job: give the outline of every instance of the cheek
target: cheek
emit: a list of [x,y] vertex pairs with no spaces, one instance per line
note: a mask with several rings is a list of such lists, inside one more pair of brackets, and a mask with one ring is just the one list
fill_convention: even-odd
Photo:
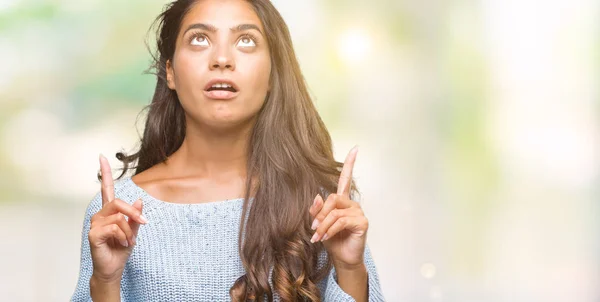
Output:
[[178,60],[176,62],[177,64],[175,68],[176,72],[174,73],[178,89],[184,90],[188,90],[194,86],[194,83],[197,83],[202,76],[200,68],[198,68],[202,62],[201,58],[190,56],[184,54],[179,56]]
[[178,92],[187,96],[194,96],[197,92],[199,83],[203,83],[205,80],[207,70],[208,72],[209,52],[194,52],[185,48],[183,48],[175,52],[174,59],[174,74]]
[[271,64],[270,59],[267,57],[254,60],[249,62],[249,66],[245,70],[249,71],[248,78],[250,79],[249,83],[253,93],[263,96],[265,95],[269,87],[269,82],[271,70]]

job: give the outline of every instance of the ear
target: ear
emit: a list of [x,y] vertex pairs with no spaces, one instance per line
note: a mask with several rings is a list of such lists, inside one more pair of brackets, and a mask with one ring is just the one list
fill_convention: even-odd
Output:
[[174,73],[172,65],[170,60],[167,60],[166,65],[166,71],[167,83],[168,87],[172,90],[175,90],[176,86],[175,87]]

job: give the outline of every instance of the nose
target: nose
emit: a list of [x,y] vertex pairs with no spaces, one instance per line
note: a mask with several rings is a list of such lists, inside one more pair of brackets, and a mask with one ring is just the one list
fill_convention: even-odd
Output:
[[221,47],[215,47],[214,54],[209,66],[211,70],[220,69],[230,69],[231,71],[235,70],[235,63],[230,50],[225,46]]

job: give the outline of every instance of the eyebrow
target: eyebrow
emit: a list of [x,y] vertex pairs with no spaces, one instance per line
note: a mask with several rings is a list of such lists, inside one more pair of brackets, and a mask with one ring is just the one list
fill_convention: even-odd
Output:
[[[218,31],[218,30],[214,25],[202,23],[196,23],[190,25],[183,34],[184,36],[189,30],[194,29],[202,29],[213,33]],[[262,32],[257,25],[253,24],[240,24],[229,29],[231,30],[229,31],[236,32],[253,29],[257,31],[262,35],[264,34]]]

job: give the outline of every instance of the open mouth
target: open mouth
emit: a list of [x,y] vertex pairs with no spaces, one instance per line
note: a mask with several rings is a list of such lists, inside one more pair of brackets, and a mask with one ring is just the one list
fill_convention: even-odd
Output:
[[211,92],[209,91],[222,91],[237,92],[237,91],[232,85],[225,83],[216,83],[218,84],[214,84],[205,91]]
[[221,80],[217,79],[212,81],[208,84],[203,93],[210,99],[219,100],[225,100],[232,99],[238,95],[238,89],[234,86],[235,84],[228,80]]

